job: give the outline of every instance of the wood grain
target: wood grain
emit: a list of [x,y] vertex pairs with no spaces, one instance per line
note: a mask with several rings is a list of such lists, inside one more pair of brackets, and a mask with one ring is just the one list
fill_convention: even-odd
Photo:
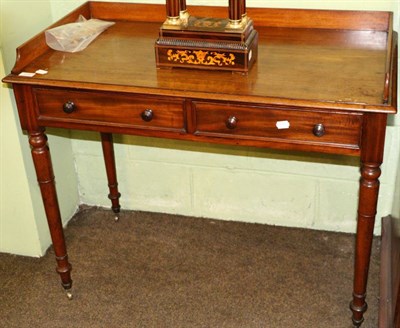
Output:
[[50,72],[46,75],[27,79],[11,76],[4,80],[15,83],[32,83],[44,85],[66,85],[81,88],[88,84],[100,90],[112,90],[114,85],[118,83],[118,89],[130,92],[138,92],[142,89],[155,94],[173,95],[174,91],[185,90],[188,97],[203,98],[229,99],[234,95],[237,100],[267,103],[289,104],[291,99],[303,100],[311,106],[330,106],[335,103],[346,109],[346,104],[353,108],[358,106],[364,110],[369,105],[374,105],[372,110],[394,111],[388,106],[376,107],[383,104],[383,96],[386,62],[386,32],[357,31],[307,30],[271,28],[259,28],[259,42],[258,59],[248,76],[225,74],[214,72],[197,72],[181,69],[157,70],[155,64],[154,43],[157,38],[159,24],[131,22],[118,22],[105,32],[83,52],[69,53],[50,51],[30,62],[23,70],[31,72],[45,68]]

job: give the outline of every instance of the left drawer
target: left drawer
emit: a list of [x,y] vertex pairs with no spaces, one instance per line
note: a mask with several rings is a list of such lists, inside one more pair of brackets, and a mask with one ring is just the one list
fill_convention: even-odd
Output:
[[34,91],[38,107],[38,120],[50,124],[53,122],[62,122],[76,124],[118,126],[122,128],[129,128],[172,131],[182,132],[185,130],[184,107],[184,100],[180,99],[159,97],[151,97],[133,94],[129,94],[106,92],[75,91],[37,88]]

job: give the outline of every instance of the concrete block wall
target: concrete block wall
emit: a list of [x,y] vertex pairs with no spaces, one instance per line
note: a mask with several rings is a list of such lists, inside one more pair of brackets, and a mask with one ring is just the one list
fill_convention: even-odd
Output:
[[[114,139],[120,192],[122,193],[121,204],[123,208],[231,220],[235,220],[268,224],[347,232],[355,232],[358,196],[359,162],[358,158],[354,157],[300,153],[295,154],[247,147],[233,147],[177,141],[168,141],[160,139],[116,135]],[[90,132],[73,132],[72,143],[80,189],[80,198],[82,203],[110,207],[104,164],[98,135]],[[390,213],[393,205],[393,195],[395,188],[396,172],[399,150],[399,128],[389,127],[387,135],[385,162],[382,168],[381,187],[378,218]],[[376,234],[380,231],[379,219],[376,225]]]

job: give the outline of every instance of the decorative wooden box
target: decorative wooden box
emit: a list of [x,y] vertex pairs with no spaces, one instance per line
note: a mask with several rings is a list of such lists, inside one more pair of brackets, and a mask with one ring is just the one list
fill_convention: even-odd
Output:
[[245,0],[229,0],[229,19],[190,16],[186,7],[186,0],[166,0],[167,19],[160,29],[158,40],[155,45],[157,67],[180,67],[215,70],[224,70],[247,73],[257,59],[258,39],[258,34],[253,25],[253,21],[246,14]]

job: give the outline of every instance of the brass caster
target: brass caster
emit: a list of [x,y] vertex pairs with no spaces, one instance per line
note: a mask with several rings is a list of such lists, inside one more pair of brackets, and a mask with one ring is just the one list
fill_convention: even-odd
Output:
[[67,291],[66,293],[68,300],[72,300],[73,298],[73,296],[72,291]]

